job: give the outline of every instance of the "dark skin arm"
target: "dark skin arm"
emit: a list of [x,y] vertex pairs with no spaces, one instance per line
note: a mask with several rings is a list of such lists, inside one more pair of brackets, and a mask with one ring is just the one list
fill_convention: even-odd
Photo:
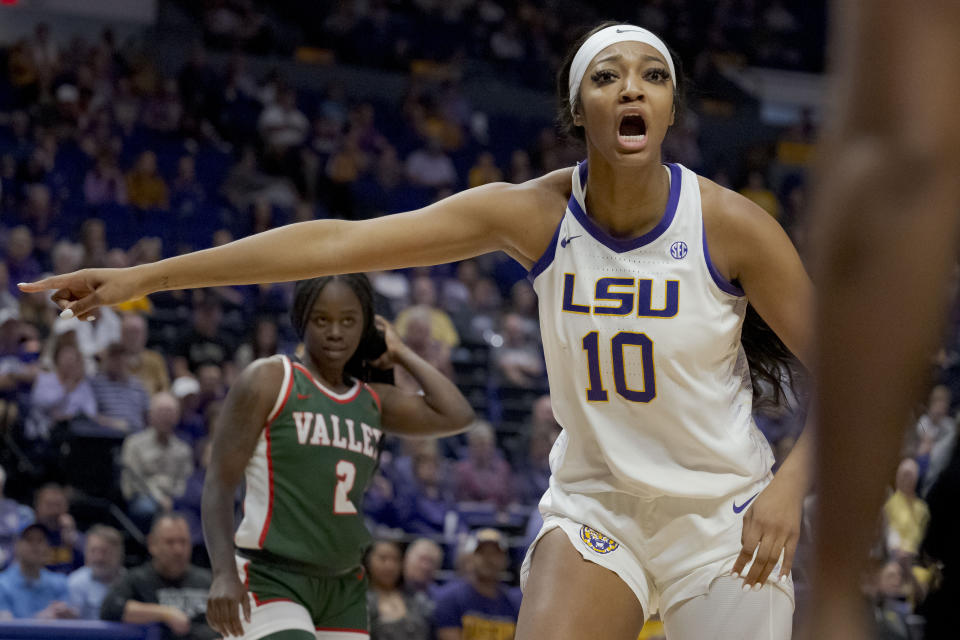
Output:
[[819,490],[813,618],[809,638],[864,639],[870,637],[858,586],[887,484],[893,476],[910,410],[926,389],[931,356],[942,338],[951,270],[955,262],[960,221],[960,124],[955,99],[960,93],[960,4],[950,0],[918,0],[908,3],[845,1],[835,3],[832,49],[836,63],[836,113],[822,139],[814,212],[815,267],[818,281],[814,362],[818,381],[816,415],[820,427],[817,447]]
[[405,436],[444,436],[462,432],[475,418],[473,409],[452,381],[405,345],[392,328],[383,318],[377,317],[377,326],[384,332],[387,344],[387,351],[374,365],[385,368],[395,365],[403,366],[420,385],[424,394],[409,393],[393,385],[381,384],[371,385],[381,398],[382,406],[382,425],[386,430]]
[[233,498],[255,449],[283,382],[283,364],[279,359],[269,358],[256,361],[246,368],[228,392],[214,432],[210,461],[203,490],[201,511],[204,537],[211,561],[213,577],[208,599],[206,614],[210,627],[226,636],[243,634],[239,613],[241,606],[246,620],[250,620],[250,607],[246,588],[240,581],[236,568],[232,535],[234,528]]

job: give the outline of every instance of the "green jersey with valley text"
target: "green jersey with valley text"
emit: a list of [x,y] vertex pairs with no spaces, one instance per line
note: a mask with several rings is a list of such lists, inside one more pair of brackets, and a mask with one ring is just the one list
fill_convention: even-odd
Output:
[[281,388],[252,458],[245,469],[246,489],[243,518],[234,538],[239,550],[256,550],[314,571],[335,574],[359,567],[363,552],[372,540],[363,520],[362,503],[365,490],[377,466],[381,438],[379,397],[367,384],[356,381],[348,391],[338,394],[316,379],[303,365],[279,355],[283,362],[284,376]]

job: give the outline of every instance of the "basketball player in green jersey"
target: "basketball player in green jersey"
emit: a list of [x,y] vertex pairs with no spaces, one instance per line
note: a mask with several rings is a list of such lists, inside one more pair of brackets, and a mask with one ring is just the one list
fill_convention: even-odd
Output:
[[[368,637],[365,579],[360,560],[371,539],[362,518],[362,497],[377,464],[383,429],[408,436],[452,434],[463,429],[473,420],[473,411],[454,384],[405,345],[382,318],[374,317],[371,286],[365,275],[353,274],[304,280],[297,284],[291,319],[304,344],[303,363],[281,356],[260,359],[247,367],[230,390],[217,423],[202,504],[203,530],[214,574],[206,613],[211,626],[223,635],[276,640],[352,640]],[[405,392],[392,385],[367,382],[372,367],[383,368],[402,365],[422,386],[422,395]],[[233,497],[243,475],[247,480],[243,519],[234,536]]]

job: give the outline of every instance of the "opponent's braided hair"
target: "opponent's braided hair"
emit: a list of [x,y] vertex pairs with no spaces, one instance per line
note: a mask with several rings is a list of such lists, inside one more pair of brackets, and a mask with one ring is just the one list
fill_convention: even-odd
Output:
[[369,365],[387,350],[384,338],[375,325],[374,296],[372,286],[367,276],[361,273],[355,273],[320,277],[298,281],[295,287],[294,298],[290,313],[291,323],[299,338],[303,340],[312,309],[321,292],[330,282],[339,281],[349,286],[360,302],[363,316],[363,326],[360,342],[356,351],[344,367],[344,382],[349,384],[352,377],[365,382],[374,381],[392,382],[392,374],[387,381],[382,372]]

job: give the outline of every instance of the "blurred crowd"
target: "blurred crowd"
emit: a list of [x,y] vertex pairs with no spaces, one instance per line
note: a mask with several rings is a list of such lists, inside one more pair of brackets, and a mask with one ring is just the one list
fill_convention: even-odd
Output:
[[708,64],[713,57],[741,64],[811,71],[823,71],[824,4],[787,0],[762,3],[751,0],[723,0],[709,5],[691,0],[655,0],[643,3],[567,0],[508,2],[497,0],[340,0],[315,7],[292,1],[259,2],[252,0],[210,0],[182,5],[203,23],[206,41],[213,47],[238,48],[251,52],[289,54],[296,45],[320,48],[331,52],[339,62],[405,70],[413,60],[444,62],[481,59],[491,70],[531,85],[550,89],[550,78],[537,70],[558,67],[567,47],[579,36],[584,26],[612,17],[640,24],[658,33],[674,47],[690,70]]
[[[461,189],[497,181],[520,182],[580,160],[582,151],[559,140],[549,122],[509,121],[473,108],[456,74],[419,73],[411,60],[486,60],[526,86],[541,86],[590,9],[562,2],[555,13],[493,2],[341,2],[296,23],[298,3],[201,2],[208,45],[234,50],[227,64],[211,65],[199,44],[176,75],[168,78],[138,41],[118,44],[109,29],[96,41],[56,38],[46,25],[0,51],[0,542],[0,617],[121,619],[126,600],[155,604],[142,619],[205,638],[201,594],[210,583],[198,512],[212,432],[225,392],[237,373],[256,358],[297,349],[287,314],[293,289],[287,284],[160,293],[107,310],[93,323],[61,319],[45,295],[21,295],[15,283],[79,268],[141,264],[294,222],[326,217],[359,219],[420,207]],[[550,408],[534,293],[523,269],[504,256],[488,256],[451,265],[371,274],[378,311],[393,320],[405,342],[459,385],[481,418],[466,435],[434,441],[390,440],[365,502],[365,512],[379,540],[367,556],[374,638],[430,638],[435,630],[477,625],[468,637],[495,637],[517,614],[516,572],[527,543],[540,527],[536,504],[547,485],[549,451],[560,430]],[[960,397],[960,357],[949,347],[937,361],[941,381],[907,444],[885,516],[879,572],[865,584],[881,617],[912,640],[916,610],[939,578],[923,544],[937,483],[957,447],[953,398]],[[636,19],[661,31],[703,78],[723,55],[743,62],[815,70],[821,45],[807,38],[804,3],[729,1],[700,16],[691,1],[645,2]],[[802,248],[805,173],[816,131],[810,113],[763,145],[722,165],[702,157],[696,104],[666,142],[667,155],[748,196],[779,220]],[[356,100],[342,84],[318,92],[292,85],[279,70],[258,78],[248,71],[244,54],[282,51],[290,23],[301,25],[303,43],[333,49],[338,60],[408,72],[407,92],[390,105]],[[782,408],[758,407],[757,421],[782,461],[803,425],[803,393]],[[459,614],[481,597],[490,619],[463,621]],[[451,37],[423,39],[417,31],[439,27]],[[159,602],[157,592],[178,591],[176,604]]]

